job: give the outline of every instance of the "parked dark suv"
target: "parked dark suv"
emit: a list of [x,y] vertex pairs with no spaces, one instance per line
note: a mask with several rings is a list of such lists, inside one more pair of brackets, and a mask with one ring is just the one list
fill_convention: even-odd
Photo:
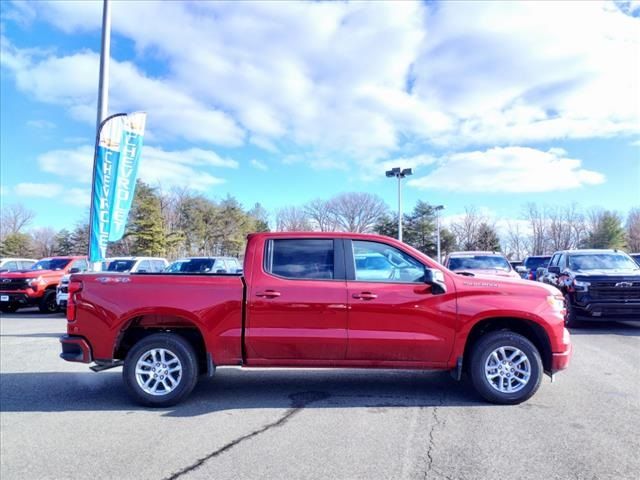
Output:
[[640,320],[640,268],[630,256],[618,250],[572,250],[556,252],[552,257],[543,281],[555,286],[561,290],[565,297],[567,309],[566,322],[567,326],[577,326],[581,320]]

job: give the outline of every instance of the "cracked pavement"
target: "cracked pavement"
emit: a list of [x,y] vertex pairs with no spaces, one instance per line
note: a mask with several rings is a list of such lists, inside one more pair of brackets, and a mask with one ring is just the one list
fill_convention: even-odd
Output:
[[59,478],[178,479],[421,479],[628,479],[640,477],[640,367],[640,324],[597,325],[573,335],[576,352],[572,366],[552,384],[546,377],[537,395],[518,407],[491,406],[479,400],[468,382],[457,383],[445,372],[326,370],[219,370],[215,378],[202,381],[187,402],[171,409],[146,410],[133,405],[126,396],[118,369],[95,374],[85,366],[60,361],[57,335],[65,330],[64,318],[24,311],[0,319],[0,476],[3,480]]

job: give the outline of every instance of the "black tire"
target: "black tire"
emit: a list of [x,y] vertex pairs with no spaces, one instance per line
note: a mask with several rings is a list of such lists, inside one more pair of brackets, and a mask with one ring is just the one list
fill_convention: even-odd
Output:
[[17,311],[18,309],[18,305],[14,304],[8,304],[0,306],[0,311],[3,313],[13,313]]
[[570,328],[579,328],[582,324],[576,317],[575,311],[573,307],[568,294],[565,294],[564,299],[565,297],[565,306],[566,310],[565,319],[565,327]]
[[[197,383],[198,375],[198,364],[196,354],[190,343],[182,337],[176,334],[164,333],[156,333],[148,336],[136,343],[126,356],[123,371],[123,378],[129,394],[134,401],[144,406],[161,408],[175,405],[185,399],[191,392]],[[136,374],[136,366],[139,360],[147,354],[151,349],[164,349],[179,360],[182,371],[177,380],[177,385],[170,391],[166,393],[160,392],[156,395],[146,392],[138,382]],[[159,380],[151,380],[151,371],[148,377],[152,388]]]
[[[521,403],[533,396],[540,386],[543,374],[543,366],[540,354],[534,344],[522,335],[509,331],[495,331],[486,334],[479,338],[473,347],[471,355],[469,370],[472,382],[476,390],[483,398],[492,403],[513,405]],[[491,354],[500,347],[515,348],[521,351],[529,360],[530,374],[528,382],[516,392],[502,392],[490,382],[485,373],[485,366]]]
[[55,290],[53,290],[45,293],[43,297],[40,301],[38,307],[41,313],[56,313],[60,311],[60,308],[57,303]]

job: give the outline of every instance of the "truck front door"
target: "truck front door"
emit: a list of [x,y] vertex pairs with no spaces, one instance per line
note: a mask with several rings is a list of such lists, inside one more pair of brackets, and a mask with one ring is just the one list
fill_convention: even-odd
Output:
[[445,293],[435,292],[433,286],[424,283],[425,265],[407,253],[393,246],[376,241],[346,240],[345,246],[349,309],[349,335],[347,360],[354,361],[395,362],[410,365],[409,361],[437,365],[447,361],[452,349],[456,325],[456,294],[453,282],[447,280],[449,290]]
[[325,238],[267,238],[256,252],[247,293],[247,314],[245,336],[246,353],[249,364],[260,364],[263,359],[272,362],[276,360],[297,361],[311,365],[329,364],[333,361],[345,359],[347,346],[347,298],[343,241]]

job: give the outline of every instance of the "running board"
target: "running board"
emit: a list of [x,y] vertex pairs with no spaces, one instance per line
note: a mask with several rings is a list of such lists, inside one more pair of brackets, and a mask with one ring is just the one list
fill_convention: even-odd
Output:
[[124,363],[121,359],[116,361],[105,363],[101,363],[91,366],[90,369],[95,372],[99,372],[113,368],[118,367],[123,365]]

